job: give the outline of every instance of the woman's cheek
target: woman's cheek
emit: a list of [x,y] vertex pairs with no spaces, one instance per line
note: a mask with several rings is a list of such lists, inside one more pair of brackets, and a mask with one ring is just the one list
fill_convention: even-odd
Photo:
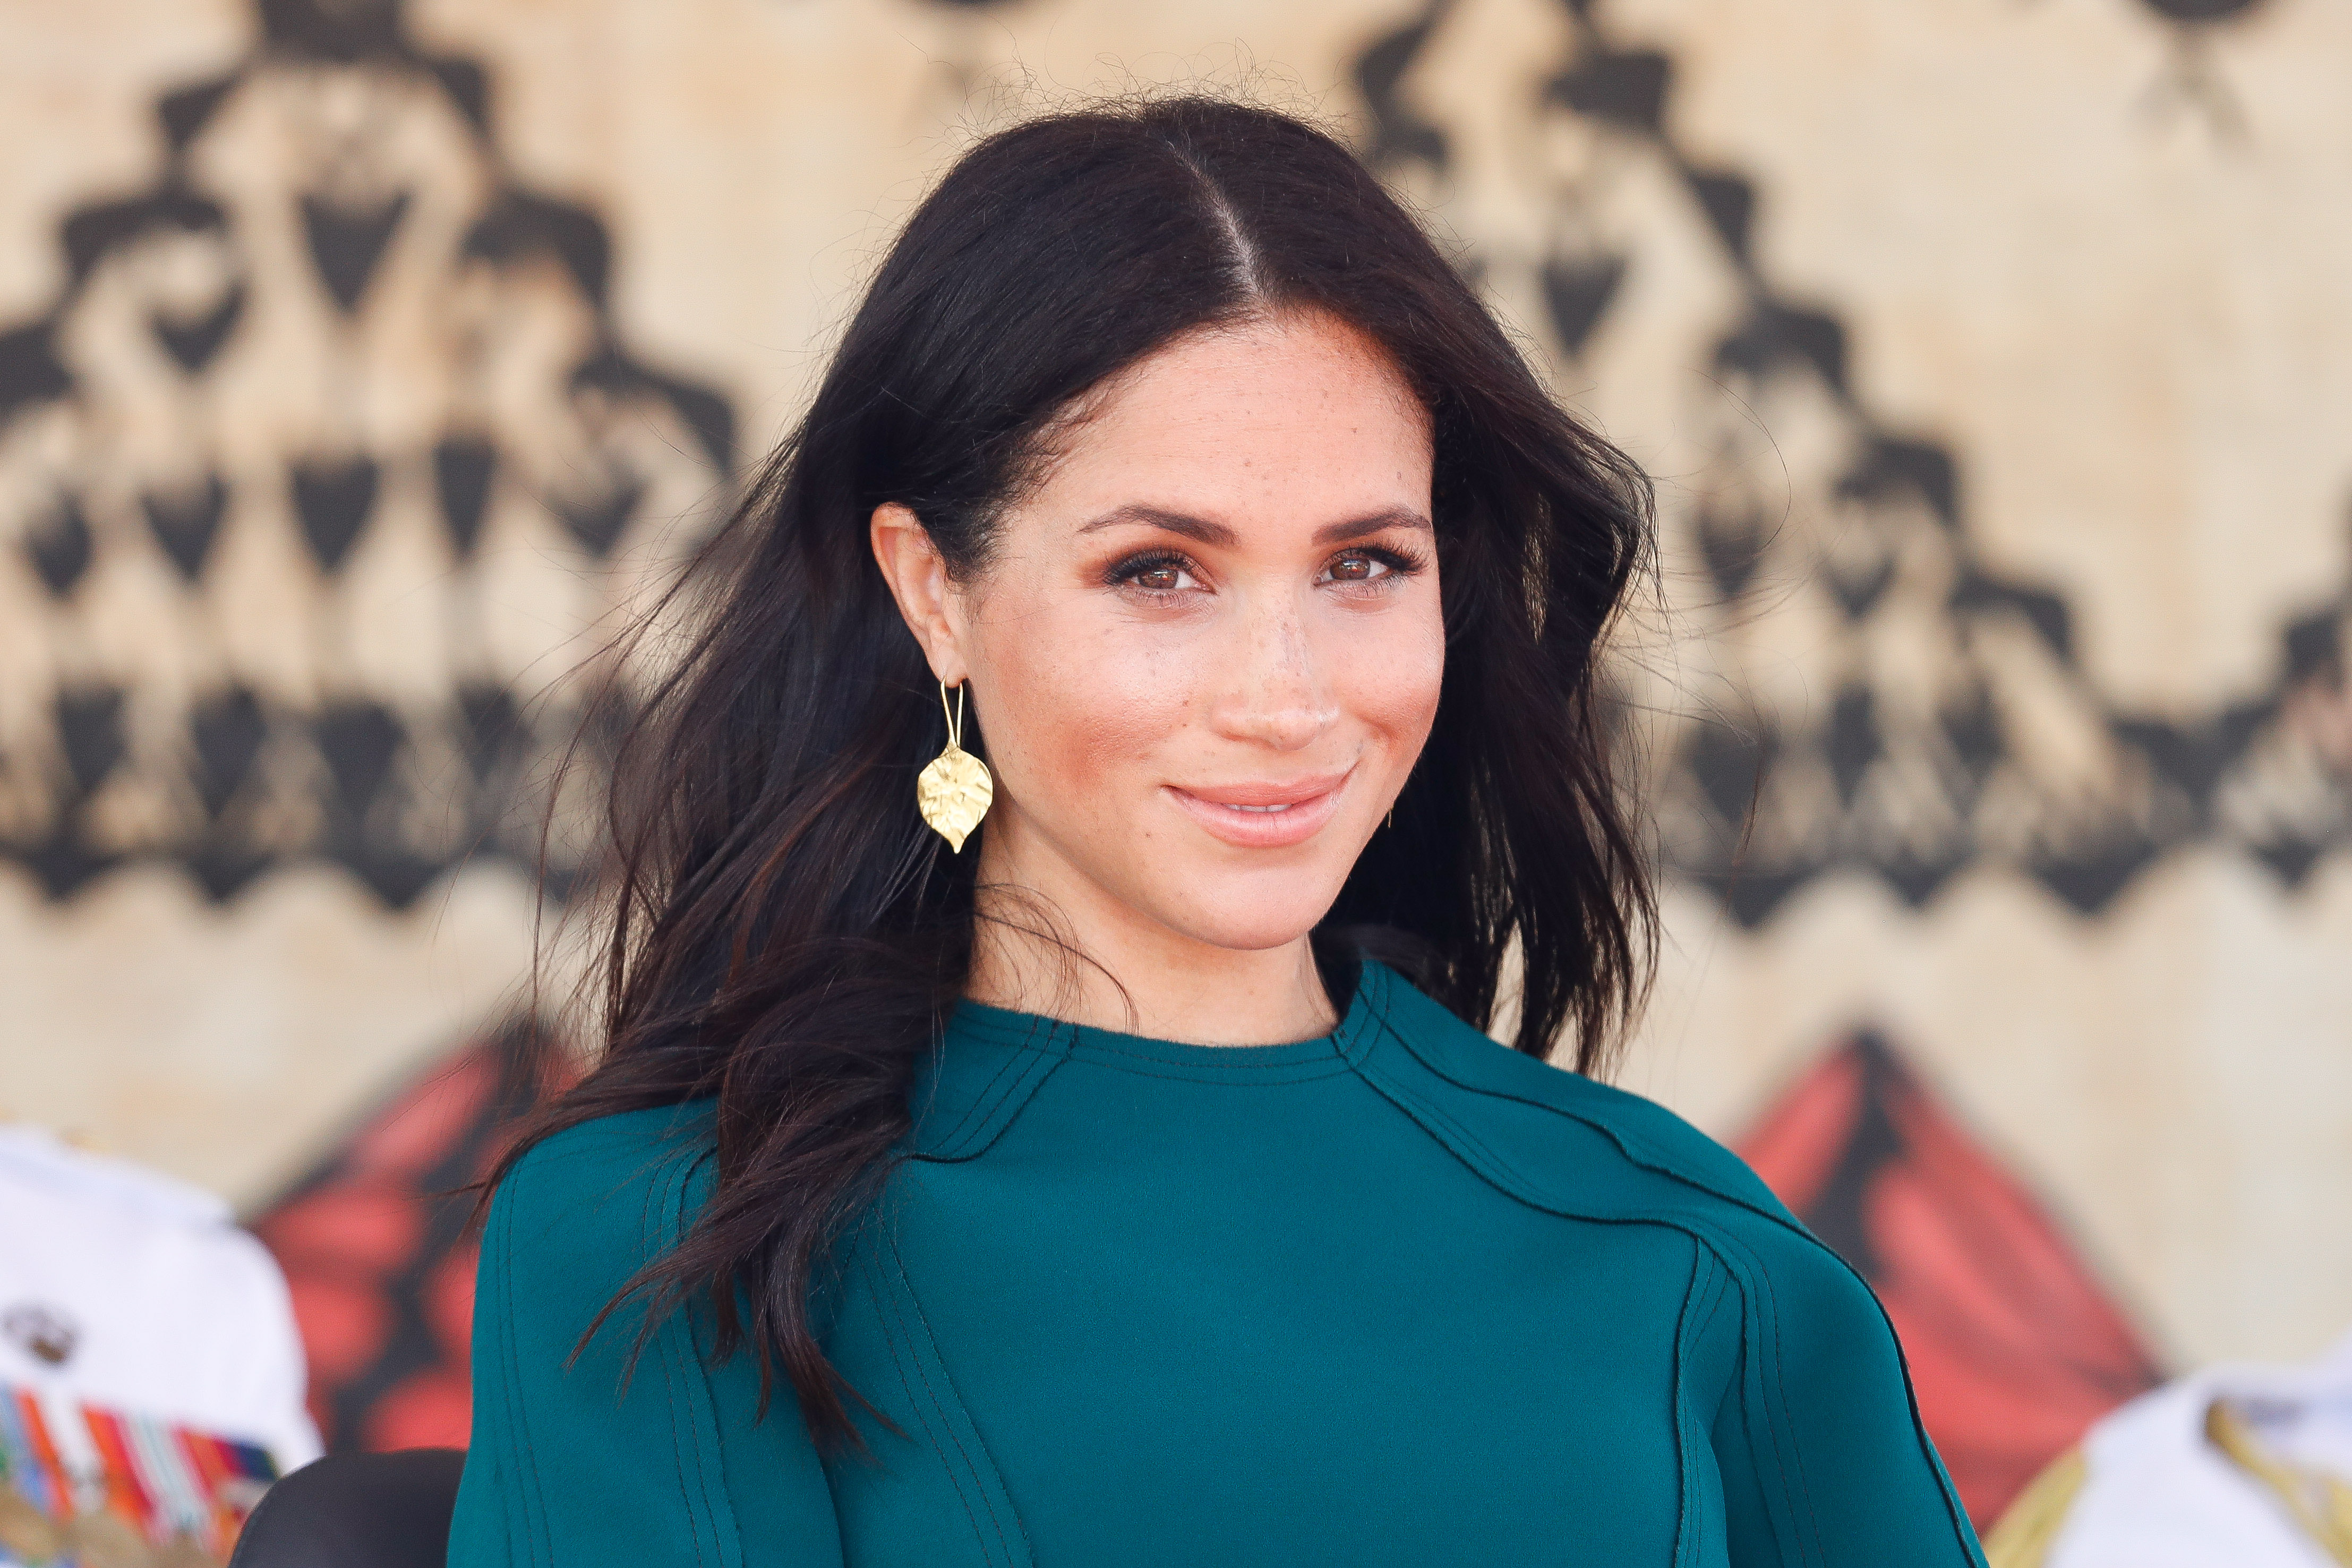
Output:
[[1188,706],[1179,660],[1133,628],[1080,616],[1038,616],[1002,638],[994,660],[1006,723],[990,743],[1003,761],[1010,788],[1034,798],[1024,804],[1034,813],[1057,814],[1085,801],[1108,804],[1123,769],[1144,769],[1163,743],[1181,724]]
[[1433,724],[1443,684],[1444,647],[1442,616],[1433,601],[1427,612],[1377,623],[1377,633],[1349,647],[1337,664],[1345,675],[1345,706],[1369,729],[1410,754],[1416,754]]

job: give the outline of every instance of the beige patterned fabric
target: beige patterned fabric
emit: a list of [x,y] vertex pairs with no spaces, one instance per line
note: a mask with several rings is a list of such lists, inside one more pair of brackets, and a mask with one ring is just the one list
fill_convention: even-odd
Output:
[[1723,1135],[1851,1025],[1877,1023],[2054,1208],[2177,1362],[2315,1352],[2352,1301],[2352,1252],[2309,1243],[2352,1228],[2352,706],[2343,666],[2352,580],[2352,306],[2341,287],[2352,225],[2352,11],[2317,0],[1909,5],[1738,0],[96,0],[16,8],[0,82],[0,975],[9,1107],[257,1203],[377,1095],[517,998],[534,937],[531,828],[605,632],[698,533],[789,416],[893,223],[976,129],[1086,89],[1206,79],[1326,114],[1443,229],[1561,391],[1659,476],[1664,580],[1623,631],[1616,663],[1658,821],[1670,931],[1656,1002],[1624,1078]]

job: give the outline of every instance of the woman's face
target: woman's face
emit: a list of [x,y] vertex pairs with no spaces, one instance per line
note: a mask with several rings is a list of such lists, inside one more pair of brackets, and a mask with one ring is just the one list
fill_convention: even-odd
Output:
[[1439,699],[1444,645],[1431,507],[1433,445],[1428,417],[1384,352],[1353,329],[1320,314],[1295,314],[1185,338],[1126,371],[1062,434],[1049,476],[1008,515],[988,565],[961,589],[948,584],[902,508],[877,513],[877,549],[939,676],[969,682],[997,793],[981,834],[981,880],[1044,894],[1086,940],[1107,922],[1227,949],[1262,950],[1297,942],[1324,915],[1399,791],[1428,736]]

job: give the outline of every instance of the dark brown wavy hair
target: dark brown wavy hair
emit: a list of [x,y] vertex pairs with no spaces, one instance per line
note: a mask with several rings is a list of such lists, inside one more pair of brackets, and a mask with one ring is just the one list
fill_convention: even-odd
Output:
[[[869,516],[884,502],[910,507],[960,580],[985,571],[993,529],[1040,468],[1042,435],[1081,395],[1185,333],[1282,310],[1328,311],[1382,345],[1431,414],[1447,660],[1433,731],[1397,804],[1394,828],[1372,838],[1318,933],[1318,953],[1368,952],[1397,963],[1455,1015],[1484,1029],[1515,998],[1514,1045],[1541,1058],[1567,1036],[1579,1071],[1600,1071],[1637,1000],[1655,937],[1653,899],[1611,758],[1595,647],[1652,546],[1649,487],[1636,465],[1564,412],[1432,238],[1335,139],[1285,114],[1203,97],[1054,113],[986,138],[965,153],[908,221],[863,298],[801,424],[771,457],[688,581],[698,613],[681,653],[637,702],[617,745],[600,921],[602,1058],[527,1129],[498,1172],[561,1128],[621,1111],[705,1099],[716,1101],[716,1189],[681,1242],[632,1281],[650,1315],[707,1301],[722,1357],[749,1343],[769,1380],[780,1366],[819,1442],[855,1441],[850,1390],[825,1358],[811,1308],[836,1245],[871,1204],[909,1126],[909,1082],[964,984],[973,943],[975,856],[952,856],[914,810],[914,777],[944,741],[936,688],[869,550]],[[965,742],[984,753],[984,706]]]

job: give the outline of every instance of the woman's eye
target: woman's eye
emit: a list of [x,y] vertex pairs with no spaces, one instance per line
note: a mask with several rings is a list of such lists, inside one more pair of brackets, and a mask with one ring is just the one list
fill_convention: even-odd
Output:
[[1345,582],[1360,582],[1375,580],[1389,574],[1393,569],[1386,562],[1366,553],[1349,552],[1338,558],[1327,568],[1326,576],[1328,580]]
[[1110,582],[1157,594],[1172,593],[1200,588],[1200,584],[1188,561],[1180,557],[1156,556],[1131,559],[1121,563],[1108,573]]

